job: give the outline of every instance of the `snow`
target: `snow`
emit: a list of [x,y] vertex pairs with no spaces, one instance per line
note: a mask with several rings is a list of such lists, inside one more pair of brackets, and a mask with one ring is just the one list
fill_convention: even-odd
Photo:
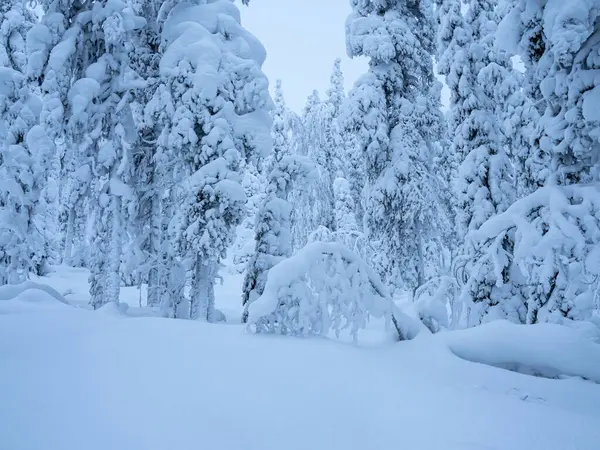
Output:
[[74,115],[82,114],[95,97],[100,93],[100,84],[95,80],[91,78],[81,78],[75,82],[69,91],[68,98]]
[[[501,322],[458,332],[445,332],[400,343],[357,346],[321,339],[301,339],[247,334],[243,325],[223,325],[150,317],[133,318],[119,313],[114,307],[95,311],[65,306],[42,291],[27,290],[13,299],[0,302],[0,386],[4,386],[0,408],[0,448],[14,450],[145,450],[215,448],[224,450],[377,449],[408,448],[416,450],[548,450],[561,449],[596,450],[600,437],[600,385],[579,378],[551,379],[529,376],[492,366],[526,359],[532,365],[545,365],[571,375],[597,375],[598,347],[590,330],[549,325],[520,327]],[[60,290],[70,285],[74,292],[87,289],[85,270],[60,267],[45,281]],[[217,306],[239,303],[239,297],[232,298],[239,275],[217,291]],[[35,292],[46,300],[35,304],[27,299]],[[134,292],[124,290],[130,304],[134,310]]]
[[463,359],[499,367],[511,368],[517,372],[528,371],[550,378],[565,375],[582,377],[600,384],[600,330],[596,329],[595,334],[591,336],[583,329],[576,329],[548,323],[528,326],[513,324],[507,321],[496,321],[475,328],[447,333],[444,337],[452,352]]
[[594,122],[595,121],[600,121],[600,108],[597,106],[600,105],[600,86],[597,86],[592,89],[588,91],[583,94],[583,103],[582,108],[583,116],[586,121]]

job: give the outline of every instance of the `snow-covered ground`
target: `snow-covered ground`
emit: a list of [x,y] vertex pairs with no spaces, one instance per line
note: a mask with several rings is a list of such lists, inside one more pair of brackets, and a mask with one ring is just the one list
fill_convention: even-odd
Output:
[[[35,289],[22,292],[13,299],[0,296],[0,450],[173,450],[202,449],[235,450],[388,450],[597,450],[600,445],[600,348],[598,330],[591,327],[566,328],[551,325],[526,327],[499,322],[470,330],[420,337],[410,342],[355,345],[322,339],[302,339],[248,334],[234,319],[227,325],[124,315],[110,306],[95,312],[61,303],[49,292]],[[56,288],[72,305],[83,306],[87,298],[86,271],[61,267],[49,279],[37,280]],[[218,291],[219,306],[230,318],[239,313],[239,277],[228,277]],[[139,293],[134,288],[125,288],[122,297],[133,309],[139,302]],[[532,372],[553,378],[534,377],[499,367]]]

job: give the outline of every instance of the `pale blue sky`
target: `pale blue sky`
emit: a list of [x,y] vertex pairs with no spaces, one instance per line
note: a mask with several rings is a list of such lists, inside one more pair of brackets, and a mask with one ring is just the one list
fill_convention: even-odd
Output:
[[[300,112],[311,92],[316,88],[323,98],[329,85],[329,79],[335,58],[340,57],[345,78],[345,86],[348,91],[359,76],[367,70],[366,59],[351,59],[347,57],[345,43],[345,22],[351,10],[349,0],[250,0],[250,5],[246,7],[240,4],[243,26],[259,38],[267,50],[268,56],[263,68],[273,87],[277,78],[282,79],[285,99],[291,109]],[[446,87],[442,93],[442,104],[447,105],[449,93]]]
[[366,71],[366,62],[362,60],[351,60],[346,56],[345,39],[345,21],[350,11],[349,0],[251,0],[248,7],[239,4],[242,15],[242,24],[262,42],[268,53],[267,60],[263,68],[273,87],[277,78],[282,79],[285,98],[289,106],[298,113],[302,108],[309,94],[316,88],[323,97],[329,85],[329,77],[336,57],[342,58],[342,68],[344,72],[347,89],[351,88],[357,77]]

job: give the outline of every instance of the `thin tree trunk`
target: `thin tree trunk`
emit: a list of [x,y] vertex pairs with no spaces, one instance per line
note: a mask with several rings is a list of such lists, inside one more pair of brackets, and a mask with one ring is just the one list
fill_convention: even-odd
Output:
[[152,307],[157,306],[161,303],[162,292],[161,285],[164,284],[162,280],[164,276],[164,271],[162,266],[163,262],[163,257],[161,233],[162,229],[160,205],[160,200],[157,194],[152,196],[150,216],[151,214],[151,231],[149,248],[150,252],[150,258],[153,262],[148,274],[148,288],[147,305]]
[[121,249],[121,199],[117,196],[113,196],[111,200],[112,218],[110,233],[109,235],[111,239],[110,248],[110,254],[107,255],[108,259],[106,279],[108,284],[106,288],[107,290],[105,297],[106,302],[110,302],[119,303],[120,285],[121,278],[120,275]]
[[72,252],[74,235],[75,217],[75,207],[72,207],[69,211],[67,226],[65,237],[64,252],[63,261],[68,265],[72,265]]

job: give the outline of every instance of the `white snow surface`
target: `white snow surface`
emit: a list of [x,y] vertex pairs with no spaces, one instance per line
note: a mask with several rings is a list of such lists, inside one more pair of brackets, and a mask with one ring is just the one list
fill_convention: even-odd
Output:
[[[399,343],[384,341],[357,346],[325,339],[292,338],[249,334],[237,321],[240,278],[226,275],[224,285],[217,288],[217,306],[229,315],[230,325],[126,315],[121,308],[95,311],[63,304],[61,297],[78,306],[85,300],[87,272],[58,266],[50,278],[27,284],[27,289],[5,288],[0,305],[0,448],[12,450],[107,450],[219,449],[350,450],[407,448],[413,450],[597,450],[600,439],[600,385],[576,376],[599,380],[599,334],[592,326],[567,327],[556,325],[520,326],[497,321],[474,329],[418,336],[415,340]],[[534,377],[493,366],[512,363],[552,369],[541,375],[559,378]],[[121,299],[135,310],[139,295],[134,288],[124,288]],[[54,289],[39,288],[45,282]]]

